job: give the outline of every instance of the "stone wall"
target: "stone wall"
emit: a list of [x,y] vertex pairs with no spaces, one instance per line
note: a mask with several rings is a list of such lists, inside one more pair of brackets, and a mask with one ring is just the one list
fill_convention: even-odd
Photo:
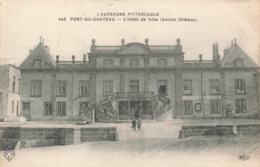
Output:
[[219,136],[226,135],[242,135],[259,133],[260,131],[260,124],[246,124],[244,125],[214,125],[208,126],[198,125],[182,126],[182,130],[180,130],[179,137],[180,138],[184,138],[192,136],[202,136],[215,135]]
[[99,128],[94,128],[96,127],[91,128],[89,127],[85,128],[81,127],[63,128],[33,128],[25,127],[27,128],[13,127],[8,127],[4,128],[0,128],[0,150],[14,149],[14,148],[18,141],[21,141],[21,148],[36,147],[50,146],[59,145],[64,145],[77,144],[81,142],[92,141],[113,141],[117,140],[116,135],[116,128],[109,127]]

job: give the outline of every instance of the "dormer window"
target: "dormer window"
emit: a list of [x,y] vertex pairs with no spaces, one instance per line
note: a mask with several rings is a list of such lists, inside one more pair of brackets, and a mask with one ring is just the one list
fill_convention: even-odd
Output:
[[34,68],[38,68],[38,69],[42,68],[43,62],[42,64],[42,60],[34,60]]
[[240,58],[237,58],[235,61],[234,59],[234,63],[233,61],[235,67],[243,67],[244,66],[244,62],[242,58],[238,57]]

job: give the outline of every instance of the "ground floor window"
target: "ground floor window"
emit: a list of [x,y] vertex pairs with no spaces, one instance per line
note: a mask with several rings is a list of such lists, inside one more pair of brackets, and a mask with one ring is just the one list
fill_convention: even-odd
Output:
[[23,105],[23,111],[30,111],[30,103],[28,102],[24,102]]
[[220,113],[220,101],[218,100],[211,100],[210,103],[210,111],[212,114],[216,114]]
[[88,102],[79,102],[79,112],[87,112],[88,110]]
[[246,107],[246,100],[244,99],[236,99],[236,103],[235,101],[236,107],[236,113],[246,113],[247,112]]
[[12,108],[11,112],[14,113],[14,101],[12,101]]
[[57,115],[60,116],[66,116],[66,102],[57,102]]
[[44,107],[45,111],[44,109],[44,115],[47,116],[54,114],[53,113],[53,107],[51,102],[46,102],[44,103]]
[[184,101],[184,114],[186,115],[194,113],[193,112],[192,101]]

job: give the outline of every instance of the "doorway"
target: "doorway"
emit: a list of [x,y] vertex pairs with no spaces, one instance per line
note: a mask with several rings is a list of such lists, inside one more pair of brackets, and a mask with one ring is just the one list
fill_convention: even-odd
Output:
[[26,118],[26,120],[30,120],[30,102],[23,102],[23,116],[27,117]]

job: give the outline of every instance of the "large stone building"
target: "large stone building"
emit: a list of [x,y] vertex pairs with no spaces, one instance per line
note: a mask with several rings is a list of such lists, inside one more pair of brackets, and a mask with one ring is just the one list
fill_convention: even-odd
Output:
[[54,60],[49,52],[49,47],[45,45],[42,39],[35,49],[31,51],[29,55],[20,66],[21,72],[21,94],[23,109],[23,115],[29,120],[65,120],[76,119],[82,117],[86,119],[92,119],[95,114],[96,121],[107,122],[121,120],[129,120],[134,118],[151,119],[182,118],[227,118],[233,110],[232,117],[256,117],[259,113],[259,67],[239,46],[235,41],[232,46],[224,50],[224,54],[221,59],[218,50],[218,44],[213,44],[213,56],[212,60],[203,60],[202,55],[200,55],[198,60],[184,60],[184,54],[179,38],[176,45],[149,45],[147,38],[144,44],[140,43],[129,43],[127,45],[123,39],[120,46],[98,46],[93,38],[90,53],[83,55],[83,60],[79,61],[73,55],[71,61],[64,61],[60,60],[58,54]]

